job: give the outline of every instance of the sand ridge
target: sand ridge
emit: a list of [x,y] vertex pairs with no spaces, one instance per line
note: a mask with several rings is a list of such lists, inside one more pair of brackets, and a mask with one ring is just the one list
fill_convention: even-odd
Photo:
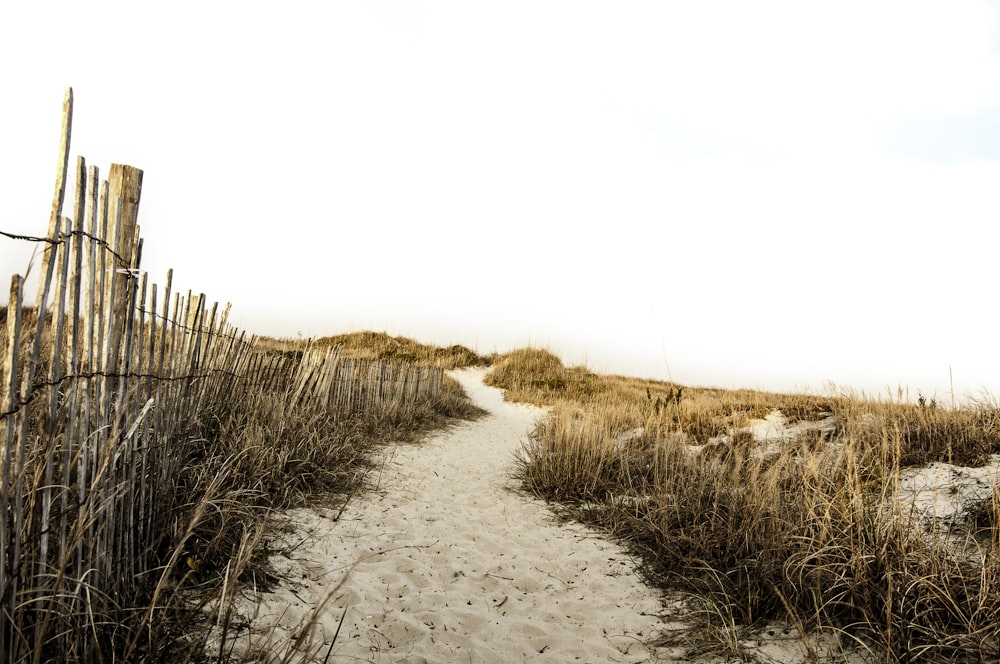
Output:
[[[556,523],[545,504],[519,493],[510,475],[515,452],[544,410],[504,401],[502,391],[482,385],[483,369],[466,369],[452,372],[472,399],[490,414],[474,422],[463,422],[420,444],[390,447],[376,476],[377,490],[352,499],[338,520],[318,510],[296,510],[285,515],[294,523],[299,542],[285,555],[273,555],[273,564],[289,582],[262,596],[245,595],[237,609],[250,618],[251,632],[259,638],[286,640],[299,648],[289,660],[344,662],[643,662],[670,659],[647,644],[664,628],[660,595],[642,583],[629,556],[619,547],[581,525]],[[317,609],[317,625],[308,639],[295,634]],[[341,630],[332,642],[342,617]]]

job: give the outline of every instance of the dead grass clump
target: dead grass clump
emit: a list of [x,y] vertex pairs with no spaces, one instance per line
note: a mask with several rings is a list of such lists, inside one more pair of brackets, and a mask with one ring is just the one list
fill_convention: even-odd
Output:
[[421,343],[409,338],[399,336],[393,337],[384,332],[364,331],[324,337],[310,343],[320,347],[340,345],[343,356],[356,358],[406,362],[413,364],[425,364],[450,369],[487,364],[487,360],[468,348],[460,345],[441,347]]
[[421,343],[409,338],[399,336],[393,337],[384,332],[361,331],[312,339],[299,339],[262,337],[257,339],[257,345],[261,350],[299,360],[308,348],[326,348],[339,346],[341,356],[347,358],[401,362],[410,364],[435,366],[445,369],[451,369],[489,364],[489,358],[479,355],[465,346],[457,345],[442,347]]
[[565,395],[567,386],[567,372],[560,359],[549,351],[538,349],[513,350],[496,362],[485,380],[487,384],[504,388],[507,392],[506,398],[513,401],[525,401],[539,404],[546,403],[546,396],[551,400],[556,395]]
[[526,487],[538,495],[554,500],[570,502],[585,502],[606,500],[623,494],[638,495],[644,492],[651,477],[652,468],[649,464],[649,446],[653,443],[642,429],[623,433],[599,413],[559,405],[551,416],[540,421],[516,460],[520,473]]
[[994,485],[992,495],[973,502],[966,506],[964,510],[964,519],[974,534],[980,536],[985,535],[988,542],[996,548],[996,552],[1000,554],[1000,487]]
[[939,461],[961,465],[980,466],[988,462],[992,454],[1000,453],[1000,411],[994,406],[981,403],[959,409],[922,407],[909,404],[894,404],[884,408],[883,413],[876,412],[875,417],[881,417],[883,428],[900,452],[900,466],[922,465],[934,461]]

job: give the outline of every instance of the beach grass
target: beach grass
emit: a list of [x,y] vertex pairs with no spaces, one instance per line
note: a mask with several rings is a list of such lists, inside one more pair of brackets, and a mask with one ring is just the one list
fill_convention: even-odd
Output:
[[[439,389],[417,393],[413,398],[389,400],[375,408],[344,411],[324,406],[322,400],[290,399],[294,386],[283,380],[243,382],[238,392],[175,415],[184,423],[170,440],[161,440],[154,448],[164,450],[164,465],[141,467],[151,478],[148,487],[161,495],[163,528],[141,554],[145,561],[129,593],[97,597],[87,578],[78,579],[74,595],[55,596],[43,587],[17,587],[17,610],[3,617],[3,642],[12,661],[149,662],[203,662],[209,638],[224,637],[215,650],[216,661],[226,661],[225,633],[240,626],[227,601],[245,583],[259,589],[278,582],[267,563],[270,514],[292,507],[323,506],[335,515],[351,497],[365,490],[374,452],[384,444],[412,442],[459,419],[474,419],[483,413],[469,401],[458,382],[445,375]],[[46,420],[33,409],[24,420],[24,461],[7,468],[12,524],[24,524],[10,536],[20,544],[19,568],[42,566],[47,539],[61,551],[99,551],[120,545],[114,541],[77,547],[91,535],[86,515],[107,512],[113,502],[98,491],[99,471],[92,486],[80,485],[80,519],[71,519],[77,486],[61,489],[53,484],[49,468],[69,466],[78,459],[64,459],[59,447],[29,443],[41,439]],[[277,352],[300,359],[308,343],[258,338],[254,352],[266,357]],[[410,350],[423,356],[458,364],[462,357],[479,359],[472,351],[456,347],[442,352],[411,342]],[[109,445],[108,460],[94,462],[99,470],[113,465],[123,452]],[[39,515],[60,528],[38,528]],[[80,470],[73,481],[89,480]],[[82,561],[84,566],[99,567],[98,561]],[[6,319],[6,309],[0,306],[0,323]],[[13,418],[9,413],[4,423],[12,427]],[[129,575],[129,570],[117,569],[114,574]],[[113,435],[120,423],[109,423]],[[405,362],[398,357],[385,362]]]
[[[455,380],[446,379],[442,396],[397,411],[356,415],[345,420],[318,409],[290,413],[286,394],[248,394],[243,407],[220,423],[207,456],[187,461],[191,498],[175,521],[188,524],[182,542],[173,539],[167,546],[178,570],[170,587],[175,592],[158,600],[156,610],[185,618],[167,625],[171,630],[160,638],[173,650],[183,645],[183,652],[171,652],[167,658],[158,655],[149,661],[197,660],[204,656],[209,636],[223,634],[217,655],[225,653],[225,633],[239,628],[235,617],[225,614],[230,605],[224,600],[246,583],[260,589],[286,581],[274,577],[267,562],[270,553],[266,543],[273,525],[268,516],[283,509],[317,505],[337,514],[351,498],[367,489],[374,451],[386,443],[417,442],[425,435],[457,419],[477,418],[481,412],[470,403]],[[214,603],[220,608],[211,615],[197,608]]]
[[[1000,408],[989,399],[949,408],[920,399],[917,403],[847,394],[824,396],[694,388],[655,381],[597,375],[581,367],[566,368],[551,351],[518,349],[497,359],[486,382],[506,389],[508,398],[552,407],[518,455],[518,476],[529,491],[556,504],[562,513],[611,532],[641,557],[646,576],[656,585],[701,600],[706,623],[699,632],[730,643],[773,620],[784,620],[806,634],[833,633],[840,643],[879,661],[994,661],[1000,658],[1000,537],[997,489],[965,506],[961,517],[946,524],[928,520],[901,495],[901,478],[910,470],[933,462],[980,466],[1000,451]],[[798,434],[769,442],[756,439],[748,425],[778,409],[790,425],[805,421]]]

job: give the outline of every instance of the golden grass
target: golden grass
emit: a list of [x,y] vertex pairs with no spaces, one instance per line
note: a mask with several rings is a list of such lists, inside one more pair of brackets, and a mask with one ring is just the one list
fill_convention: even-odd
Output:
[[[474,418],[483,412],[471,404],[457,382],[445,376],[441,390],[346,415],[311,400],[293,402],[288,381],[245,382],[237,394],[228,393],[177,415],[183,424],[172,438],[151,447],[169,452],[167,468],[149,464],[145,473],[162,479],[148,483],[163,498],[162,527],[150,549],[141,553],[151,563],[142,567],[133,594],[97,598],[86,577],[73,582],[80,590],[72,597],[53,596],[42,588],[17,588],[18,612],[0,617],[10,661],[163,662],[204,661],[204,649],[210,626],[202,609],[212,598],[232,596],[235,586],[251,579],[259,586],[271,580],[260,546],[272,511],[319,502],[337,507],[364,488],[372,451],[385,442],[411,441],[458,418]],[[53,491],[51,524],[60,522],[59,506],[76,497],[77,486],[56,486],[47,478],[49,466],[69,465],[55,446],[26,445],[23,472],[11,467],[9,488],[20,487],[25,502],[8,501],[23,514],[20,537],[22,569],[34,568],[44,558],[33,522],[43,513],[47,492]],[[69,540],[60,546],[73,552],[88,537],[85,518],[50,536]],[[45,408],[27,408],[27,441],[40,440]],[[254,353],[301,352],[302,345],[268,345],[266,339]],[[39,388],[32,404],[47,404],[50,387]],[[462,351],[436,353],[439,360],[461,357]],[[94,490],[89,488],[81,511],[88,506]],[[436,356],[433,347],[423,347],[424,356]],[[5,430],[13,419],[0,418]],[[0,307],[0,323],[6,311]],[[92,509],[106,510],[103,503]]]
[[278,352],[291,353],[300,352],[309,345],[321,347],[340,346],[342,357],[406,362],[421,365],[429,365],[449,369],[488,364],[490,360],[461,345],[442,347],[422,343],[406,337],[398,336],[394,337],[384,332],[362,331],[323,337],[314,340],[294,339],[262,338],[258,340],[262,348]]
[[[1000,450],[1000,408],[986,401],[958,408],[865,399],[690,388],[653,381],[596,375],[582,368],[566,368],[548,351],[522,348],[498,359],[487,379],[514,399],[552,406],[551,415],[539,424],[520,455],[518,472],[526,487],[543,498],[558,501],[566,514],[609,530],[643,556],[645,572],[654,583],[699,597],[714,607],[713,621],[741,629],[771,619],[785,619],[804,630],[831,630],[883,661],[980,661],[1000,658],[1000,531],[997,516],[997,495],[969,507],[971,557],[951,550],[943,533],[928,532],[900,505],[897,485],[903,467],[935,461],[980,465]],[[741,428],[777,408],[792,421],[836,417],[836,431],[813,430],[779,445],[764,446]]]

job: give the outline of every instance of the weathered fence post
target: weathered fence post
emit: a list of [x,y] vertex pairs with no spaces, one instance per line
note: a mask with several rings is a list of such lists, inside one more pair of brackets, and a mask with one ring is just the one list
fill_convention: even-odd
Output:
[[130,165],[112,164],[109,171],[107,200],[112,226],[108,231],[108,237],[115,238],[111,248],[112,270],[125,277],[110,282],[116,284],[110,288],[107,297],[113,298],[113,308],[116,324],[121,324],[127,312],[131,287],[129,280],[137,266],[133,263],[137,245],[137,221],[141,190],[143,171]]

